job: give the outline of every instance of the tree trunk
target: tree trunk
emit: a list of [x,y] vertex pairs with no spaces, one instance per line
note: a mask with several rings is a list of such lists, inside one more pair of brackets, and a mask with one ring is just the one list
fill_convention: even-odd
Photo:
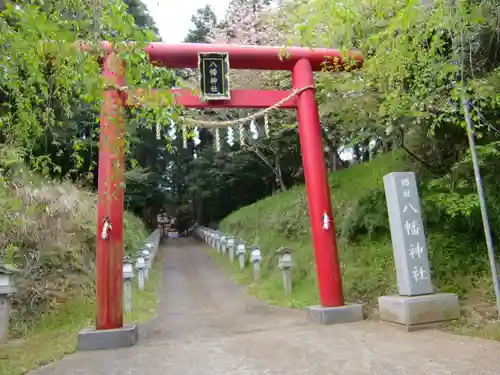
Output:
[[280,188],[283,191],[287,190],[283,180],[282,173],[279,163],[279,158],[280,160],[278,153],[275,153],[275,165],[272,164],[266,157],[258,148],[257,146],[253,146],[252,150],[260,159],[274,174],[276,178],[276,183]]
[[278,154],[276,154],[275,157],[275,171],[280,188],[282,191],[286,191],[287,189],[283,179],[282,172],[280,165],[280,159]]
[[360,149],[358,144],[355,144],[352,149],[353,151],[353,163],[356,164],[360,163],[361,161],[361,154]]
[[371,160],[370,145],[371,139],[367,139],[363,141],[363,150],[362,161],[365,162],[369,161]]

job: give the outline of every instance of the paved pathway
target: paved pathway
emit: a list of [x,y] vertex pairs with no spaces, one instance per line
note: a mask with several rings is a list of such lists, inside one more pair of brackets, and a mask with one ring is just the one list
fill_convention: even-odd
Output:
[[305,321],[303,312],[270,307],[248,296],[213,264],[199,244],[190,239],[171,240],[164,249],[164,286],[157,318],[142,327],[140,343],[135,347],[117,350],[76,353],[57,363],[33,372],[29,375],[271,375],[369,375],[416,375],[431,374],[476,375],[500,373],[500,343],[457,336],[436,331],[424,331],[408,333],[382,323],[365,322],[328,326],[316,326]]

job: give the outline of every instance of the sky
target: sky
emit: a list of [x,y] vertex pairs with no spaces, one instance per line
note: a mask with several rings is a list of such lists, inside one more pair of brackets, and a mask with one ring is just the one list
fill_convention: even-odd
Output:
[[142,0],[144,4],[148,7],[149,13],[155,21],[164,42],[173,43],[177,43],[182,42],[192,25],[191,20],[191,16],[195,13],[198,8],[202,8],[209,3],[216,13],[218,20],[224,17],[226,8],[230,0]]

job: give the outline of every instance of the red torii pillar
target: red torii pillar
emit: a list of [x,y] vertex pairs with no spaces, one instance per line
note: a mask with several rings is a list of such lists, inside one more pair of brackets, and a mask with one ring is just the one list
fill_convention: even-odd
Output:
[[[199,44],[186,43],[174,45],[162,43],[150,43],[145,49],[152,63],[168,68],[198,68],[198,52],[229,53],[230,69],[288,70],[292,72],[294,90],[310,87],[279,107],[283,109],[296,109],[297,113],[305,179],[307,191],[321,306],[310,308],[312,319],[325,324],[340,321],[362,320],[362,309],[358,306],[344,306],[340,268],[337,252],[336,239],[318,111],[315,97],[313,72],[330,67],[340,70],[347,66],[351,69],[362,67],[362,56],[354,52],[349,54],[349,62],[345,62],[340,51],[329,49],[288,48],[284,51],[278,47]],[[115,330],[123,327],[122,304],[123,209],[124,159],[123,134],[124,130],[123,105],[136,105],[155,97],[159,92],[137,89],[127,93],[112,88],[106,90],[101,116],[101,128],[99,166],[99,184],[97,262],[97,330]],[[232,90],[230,100],[205,102],[188,90],[171,90],[175,95],[177,103],[188,108],[268,108],[292,93],[290,91]],[[110,85],[125,86],[122,65],[118,62],[111,63],[116,59],[108,42],[101,45],[108,53],[103,65],[103,75]],[[106,223],[110,223],[112,229],[108,232]],[[116,147],[107,148],[110,144]]]

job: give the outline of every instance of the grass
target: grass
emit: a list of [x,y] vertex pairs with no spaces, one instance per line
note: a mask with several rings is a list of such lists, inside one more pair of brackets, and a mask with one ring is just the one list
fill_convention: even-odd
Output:
[[[95,302],[88,296],[94,288],[96,237],[96,213],[97,195],[66,181],[50,180],[30,171],[19,157],[7,147],[0,147],[0,260],[15,267],[18,271],[15,280],[17,291],[11,298],[12,305],[10,323],[11,341],[0,346],[0,375],[11,375],[22,374],[32,369],[54,361],[75,350],[77,332],[83,327],[93,325]],[[147,236],[147,231],[141,219],[126,211],[124,217],[124,249],[127,254],[135,253]],[[137,308],[132,315],[125,317],[130,321],[143,321],[155,310],[156,298],[155,289],[136,295]],[[153,278],[148,288],[152,288],[158,276],[153,269]],[[81,291],[80,295],[74,297],[74,291]]]
[[[412,169],[401,153],[395,152],[379,156],[369,163],[357,165],[330,175],[329,180],[336,227],[345,298],[346,302],[365,303],[367,315],[375,318],[377,314],[377,298],[382,295],[394,294],[398,291],[383,186],[383,175],[395,171],[406,171]],[[250,293],[273,304],[296,308],[318,303],[316,271],[307,204],[305,186],[296,186],[288,191],[272,196],[236,211],[224,219],[221,224],[221,231],[245,240],[248,247],[255,243],[260,245],[263,258],[261,264],[261,282],[253,282],[250,266],[241,274],[236,265],[224,265],[239,283],[247,285]],[[442,228],[431,228],[428,232],[428,246],[434,284],[440,292],[454,292],[461,298],[464,318],[449,325],[449,329],[458,333],[496,339],[500,339],[500,327],[491,317],[493,296],[486,254],[483,244],[464,233],[450,233]],[[277,268],[275,250],[284,245],[292,250],[295,267],[293,271],[293,291],[291,296],[285,298],[280,272]]]
[[[50,180],[29,170],[23,162],[23,157],[14,150],[4,145],[0,149],[0,260],[15,267],[18,271],[15,280],[17,291],[11,298],[12,306],[10,318],[10,341],[0,345],[0,375],[17,375],[54,361],[75,350],[77,333],[81,328],[94,325],[95,301],[89,296],[94,288],[95,270],[95,254],[97,233],[96,210],[97,198],[95,194],[68,181]],[[160,279],[161,267],[156,264],[152,270],[147,290],[140,293],[134,292],[134,311],[124,318],[129,322],[148,320],[156,310],[156,287]],[[134,254],[147,236],[147,230],[142,220],[128,212],[124,214],[124,251],[128,254]],[[79,295],[74,296],[75,291],[81,291]]]
[[[0,346],[0,375],[22,375],[30,371],[58,360],[69,354],[75,352],[76,346],[77,333],[83,328],[94,325],[95,299],[84,296],[79,297],[69,301],[60,308],[42,317],[36,325],[23,337],[17,340],[8,342]],[[144,322],[154,317],[158,303],[157,296],[157,291],[162,279],[162,267],[161,262],[157,260],[149,271],[149,278],[144,291],[139,292],[136,281],[134,284],[132,313],[123,315],[126,323],[139,322]]]
[[[313,247],[312,243],[306,197],[304,186],[297,186],[287,191],[265,199],[243,208],[224,219],[221,225],[223,231],[245,239],[248,245],[255,243],[260,244],[263,257],[261,265],[261,281],[258,286],[251,282],[252,278],[250,269],[239,277],[240,281],[248,284],[251,292],[269,302],[292,307],[301,307],[318,302],[317,286]],[[365,295],[392,289],[395,281],[392,264],[392,248],[387,239],[376,241],[361,241],[354,244],[339,236],[339,248],[347,300],[352,301],[366,300]],[[382,186],[384,175],[393,171],[405,169],[405,162],[399,153],[380,156],[372,163],[358,165],[329,176],[334,214],[338,231],[344,232],[353,208],[359,200],[375,187]],[[296,266],[293,270],[293,295],[289,298],[284,298],[280,272],[276,266],[275,250],[281,246],[285,246],[292,249],[294,262]],[[380,263],[373,267],[367,267],[375,262]]]

